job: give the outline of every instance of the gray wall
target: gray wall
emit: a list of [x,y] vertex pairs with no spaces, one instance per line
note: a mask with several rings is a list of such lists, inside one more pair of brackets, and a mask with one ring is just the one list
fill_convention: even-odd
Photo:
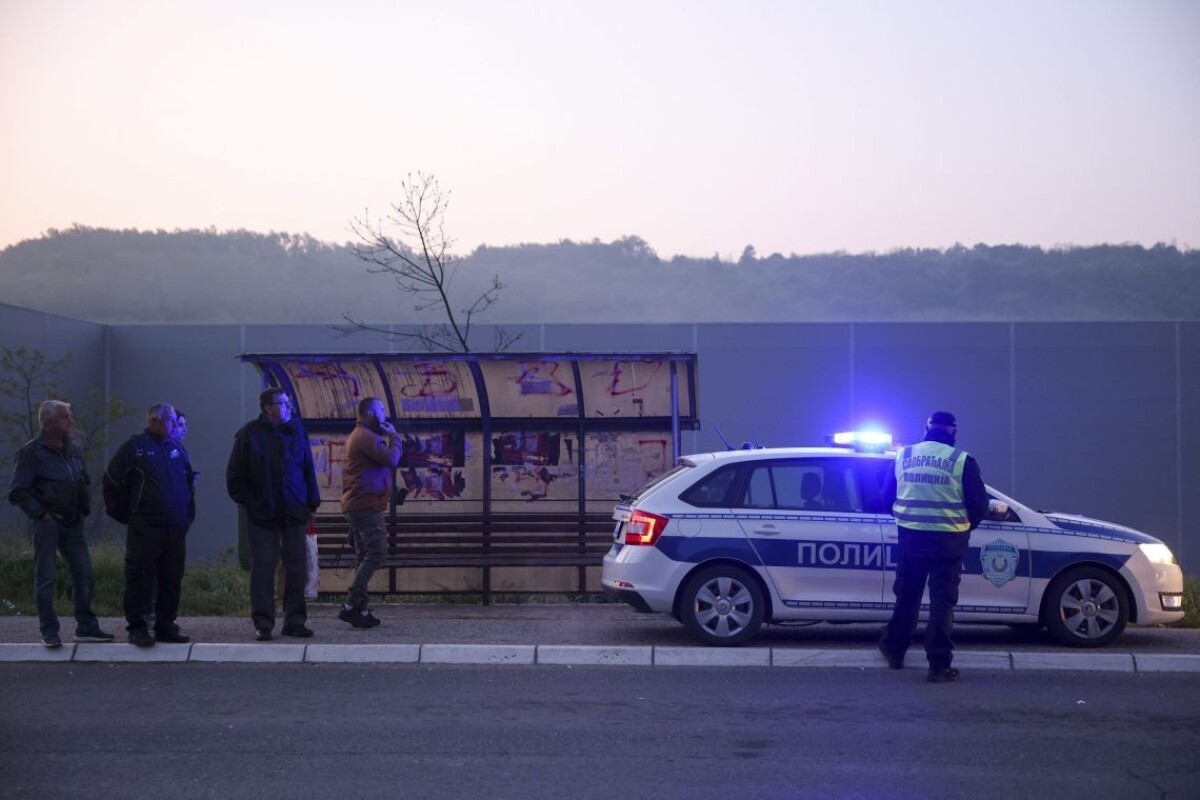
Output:
[[[919,440],[924,419],[932,409],[952,410],[959,416],[961,444],[978,457],[988,483],[1036,507],[1087,514],[1142,529],[1167,541],[1190,573],[1200,572],[1200,532],[1191,524],[1200,514],[1200,322],[1170,323],[983,323],[611,324],[526,325],[517,349],[530,351],[679,350],[699,353],[699,408],[702,430],[683,434],[683,452],[722,449],[716,426],[734,443],[754,439],[767,446],[821,443],[826,433],[868,422],[884,425],[903,441]],[[0,330],[8,346],[39,346],[51,353],[76,352],[79,382],[108,387],[139,408],[164,399],[186,410],[189,420],[188,450],[201,474],[198,519],[188,546],[191,559],[210,559],[235,542],[235,510],[224,494],[223,473],[234,431],[257,413],[258,373],[234,358],[241,352],[387,351],[401,349],[371,334],[342,338],[325,326],[102,326],[0,306]],[[139,419],[112,431],[114,444],[142,426]]]

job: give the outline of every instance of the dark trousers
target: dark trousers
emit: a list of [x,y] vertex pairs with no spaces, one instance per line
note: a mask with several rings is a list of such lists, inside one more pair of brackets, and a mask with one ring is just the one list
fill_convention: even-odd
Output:
[[367,609],[368,604],[368,585],[373,575],[382,565],[386,549],[386,532],[384,512],[372,510],[352,510],[344,513],[349,526],[349,535],[356,554],[356,572],[348,593],[347,604],[359,610]]
[[186,532],[162,526],[150,526],[130,524],[127,529],[125,561],[125,586],[123,600],[123,608],[128,630],[147,629],[145,600],[150,592],[154,592],[155,631],[167,633],[175,631],[186,559]]
[[255,628],[271,630],[275,623],[275,570],[282,557],[284,571],[283,616],[285,626],[305,625],[307,617],[304,593],[307,571],[307,523],[273,528],[261,527],[251,522],[248,531],[248,542],[250,554],[250,589],[251,617]]
[[33,521],[34,569],[34,593],[40,630],[43,635],[58,635],[60,626],[53,604],[57,579],[56,551],[61,552],[71,575],[74,610],[78,633],[93,633],[99,629],[98,621],[91,608],[94,591],[94,580],[92,567],[81,520],[71,523],[63,523],[53,519]]
[[922,596],[928,583],[930,599],[928,619],[925,630],[924,645],[930,668],[940,670],[948,668],[952,662],[954,609],[958,599],[962,562],[969,540],[968,534],[908,530],[901,528],[899,532],[899,553],[893,590],[896,598],[893,614],[882,635],[881,642],[886,652],[902,658],[910,645],[919,617]]

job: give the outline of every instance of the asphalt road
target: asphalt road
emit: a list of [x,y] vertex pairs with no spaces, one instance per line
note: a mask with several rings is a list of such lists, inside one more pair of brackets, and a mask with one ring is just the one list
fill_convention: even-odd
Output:
[[973,671],[956,684],[928,685],[921,670],[779,669],[407,665],[59,664],[0,663],[0,798],[490,798],[897,798],[1086,797],[1090,799],[1200,798],[1200,676],[1091,672]]

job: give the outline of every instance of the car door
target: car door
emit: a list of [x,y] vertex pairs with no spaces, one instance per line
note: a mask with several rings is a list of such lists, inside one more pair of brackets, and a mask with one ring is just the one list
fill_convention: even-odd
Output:
[[[963,569],[956,611],[965,614],[980,614],[1002,620],[1007,615],[1037,612],[1028,610],[1030,592],[1031,564],[1028,533],[1016,511],[1010,508],[1004,520],[986,520],[970,533],[969,548],[963,559]],[[889,570],[886,576],[888,597],[892,596],[890,587],[894,577],[898,535],[894,519],[888,519],[883,526],[884,540],[888,547]],[[927,589],[923,599],[923,611],[928,605]],[[989,497],[996,499],[997,495],[989,488]]]
[[[970,547],[965,557],[957,610],[963,613],[995,614],[999,617],[1008,614],[1037,613],[1037,609],[1029,610],[1032,564],[1027,523],[1023,522],[1017,510],[1010,505],[1003,520],[987,519],[971,532]],[[1000,498],[989,488],[989,497],[995,500]]]
[[810,457],[752,462],[740,493],[735,494],[733,509],[745,533],[761,559],[774,588],[786,606],[796,608],[862,609],[879,607],[883,594],[883,544],[878,515],[866,513],[852,458]]

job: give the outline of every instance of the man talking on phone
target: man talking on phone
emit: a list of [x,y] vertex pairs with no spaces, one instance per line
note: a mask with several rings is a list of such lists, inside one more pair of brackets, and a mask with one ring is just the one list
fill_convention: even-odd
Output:
[[382,400],[376,397],[369,397],[359,401],[357,423],[346,442],[341,507],[349,526],[349,537],[356,555],[356,570],[347,598],[337,617],[356,628],[371,628],[381,623],[369,610],[367,589],[370,579],[382,563],[386,548],[385,513],[392,497],[394,472],[402,456],[402,443],[394,426],[388,421]]

